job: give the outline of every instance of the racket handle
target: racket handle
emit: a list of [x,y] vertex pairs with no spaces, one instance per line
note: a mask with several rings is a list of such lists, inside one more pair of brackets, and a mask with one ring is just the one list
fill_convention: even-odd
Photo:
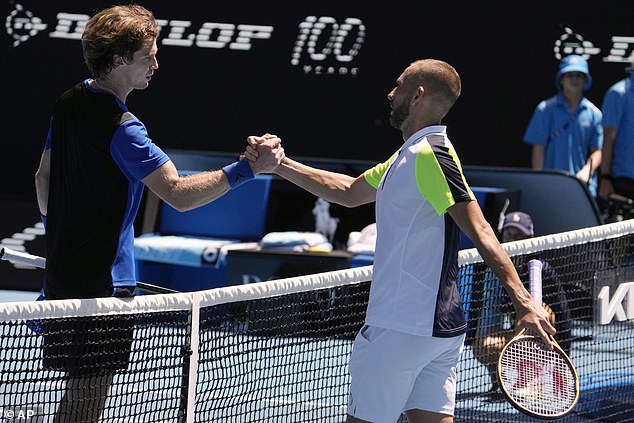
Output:
[[540,260],[533,259],[528,262],[529,282],[529,291],[532,297],[537,304],[542,305],[542,269],[543,265]]
[[46,260],[44,258],[26,253],[24,252],[16,251],[6,248],[0,248],[0,259],[9,261],[20,264],[34,266],[34,267],[43,268],[45,267]]

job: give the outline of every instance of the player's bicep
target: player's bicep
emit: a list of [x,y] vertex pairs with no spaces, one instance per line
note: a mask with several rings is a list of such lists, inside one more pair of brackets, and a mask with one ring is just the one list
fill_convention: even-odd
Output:
[[35,176],[37,176],[48,180],[50,173],[50,165],[51,149],[45,149],[42,154],[40,160],[39,166]]
[[369,183],[366,179],[364,175],[358,176],[351,185],[349,190],[350,196],[353,200],[356,205],[361,205],[373,202],[376,200],[376,188]]
[[[110,151],[113,159],[122,171],[130,181],[137,181],[142,180],[170,160],[168,156],[157,146],[151,140],[144,125],[139,121],[135,119],[127,119],[116,130],[112,138],[110,146]],[[122,120],[127,118],[124,114]]]
[[47,215],[48,195],[49,191],[50,169],[50,165],[51,149],[45,149],[42,153],[38,169],[35,175],[36,195],[41,215],[46,216]]
[[485,234],[490,235],[492,231],[490,226],[486,220],[476,200],[459,202],[449,207],[447,211],[463,233],[477,246],[482,244],[481,239]]
[[152,172],[142,180],[145,186],[165,201],[169,202],[174,186],[179,177],[177,169],[171,160],[170,160]]

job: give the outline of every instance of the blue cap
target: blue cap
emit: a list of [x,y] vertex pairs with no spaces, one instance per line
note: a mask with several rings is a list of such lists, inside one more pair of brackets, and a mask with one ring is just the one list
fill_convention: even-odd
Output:
[[583,88],[585,92],[591,87],[592,83],[592,78],[589,72],[588,62],[582,56],[576,55],[569,55],[562,59],[559,65],[559,70],[556,76],[556,85],[560,88],[560,80],[563,74],[570,72],[580,72],[586,75],[586,82]]
[[511,212],[505,215],[502,230],[509,227],[513,227],[517,228],[522,231],[525,235],[530,236],[534,236],[534,230],[533,223],[531,218],[528,214],[521,212],[517,211],[515,212]]

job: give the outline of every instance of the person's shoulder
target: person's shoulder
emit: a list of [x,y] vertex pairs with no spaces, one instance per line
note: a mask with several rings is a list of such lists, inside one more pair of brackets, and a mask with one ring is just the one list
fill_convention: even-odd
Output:
[[595,116],[601,117],[602,113],[600,108],[591,101],[588,99],[584,97],[583,99],[583,103],[587,109],[588,108]]
[[[125,111],[121,116],[119,120],[119,125],[122,125],[128,122],[132,124],[137,123],[137,122],[142,125],[144,125],[138,119],[138,118],[128,111]],[[135,122],[130,122],[133,121]]]
[[556,94],[548,98],[544,99],[538,103],[537,108],[537,109],[544,110],[551,109],[556,106],[559,102],[559,96],[560,95]]
[[84,82],[80,82],[65,91],[60,97],[60,100],[67,100],[76,96],[80,94],[84,88],[84,86],[83,88]]
[[83,82],[81,82],[68,89],[59,96],[55,103],[54,110],[54,114],[64,113],[77,107],[77,105],[81,100],[83,88]]
[[628,90],[628,86],[632,84],[630,78],[625,78],[619,81],[618,81],[608,88],[606,95],[617,95],[621,96],[625,94]]

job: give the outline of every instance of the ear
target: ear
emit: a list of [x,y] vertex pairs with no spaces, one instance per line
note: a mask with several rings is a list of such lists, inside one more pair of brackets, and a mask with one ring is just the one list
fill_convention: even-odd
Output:
[[412,97],[412,101],[415,102],[422,100],[426,93],[425,89],[422,85],[418,85],[414,94]]
[[114,54],[113,57],[113,63],[114,67],[117,67],[122,65],[125,64],[125,61],[123,57],[117,54]]

